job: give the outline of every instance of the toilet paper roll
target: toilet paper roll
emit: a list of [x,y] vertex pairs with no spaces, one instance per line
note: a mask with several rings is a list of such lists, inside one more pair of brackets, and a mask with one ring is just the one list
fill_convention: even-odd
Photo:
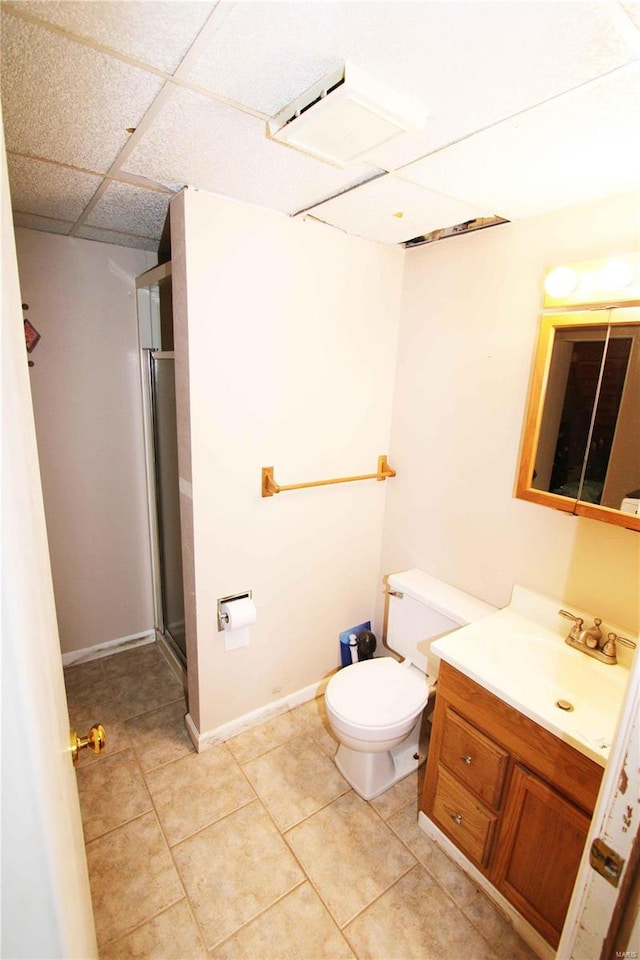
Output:
[[222,616],[225,631],[229,632],[241,629],[249,626],[256,622],[257,614],[255,604],[251,598],[247,597],[239,599],[225,602],[219,605]]

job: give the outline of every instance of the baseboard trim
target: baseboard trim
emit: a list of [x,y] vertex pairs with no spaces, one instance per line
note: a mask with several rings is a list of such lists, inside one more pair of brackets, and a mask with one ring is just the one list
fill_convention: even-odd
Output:
[[185,721],[187,731],[198,753],[210,747],[223,742],[239,734],[264,721],[282,714],[295,707],[314,699],[323,694],[328,682],[328,677],[290,694],[280,699],[225,723],[211,730],[199,732],[190,714],[186,714]]
[[154,642],[156,638],[155,629],[119,638],[87,648],[62,653],[62,660],[63,666],[75,665],[104,657],[128,649]]
[[443,852],[461,868],[476,886],[480,887],[497,908],[511,923],[518,934],[542,960],[555,960],[556,953],[543,937],[531,926],[449,839],[426,815],[423,811],[419,811],[418,826],[441,848]]

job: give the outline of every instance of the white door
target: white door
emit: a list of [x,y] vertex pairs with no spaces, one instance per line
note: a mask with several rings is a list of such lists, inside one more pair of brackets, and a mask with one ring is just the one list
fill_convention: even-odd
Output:
[[[632,848],[640,827],[640,651],[636,651],[628,688],[619,720],[617,731],[601,787],[558,951],[558,958],[576,960],[599,960],[629,861]],[[591,866],[589,856],[592,843],[599,838],[625,861],[618,886],[614,886]],[[628,943],[629,956],[638,957],[640,944],[636,941]],[[638,921],[636,914],[633,936],[637,937]]]
[[0,956],[15,958],[96,958],[97,950],[76,781],[69,748],[69,723],[62,672],[28,374],[3,137],[0,146],[2,165],[0,185],[2,220],[2,467],[3,471],[2,722],[2,922]]

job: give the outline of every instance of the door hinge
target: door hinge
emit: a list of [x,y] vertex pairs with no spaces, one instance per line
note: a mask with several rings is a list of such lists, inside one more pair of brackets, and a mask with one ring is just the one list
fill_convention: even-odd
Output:
[[618,885],[625,861],[622,857],[604,842],[601,838],[597,838],[592,844],[590,852],[590,863],[593,869],[601,875],[616,888]]

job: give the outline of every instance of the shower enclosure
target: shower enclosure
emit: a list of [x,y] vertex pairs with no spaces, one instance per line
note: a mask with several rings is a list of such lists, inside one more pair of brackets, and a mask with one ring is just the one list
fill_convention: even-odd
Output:
[[178,661],[186,669],[186,648],[179,491],[178,452],[170,264],[163,264],[138,278],[138,311],[141,353],[150,523],[156,619],[156,629]]

